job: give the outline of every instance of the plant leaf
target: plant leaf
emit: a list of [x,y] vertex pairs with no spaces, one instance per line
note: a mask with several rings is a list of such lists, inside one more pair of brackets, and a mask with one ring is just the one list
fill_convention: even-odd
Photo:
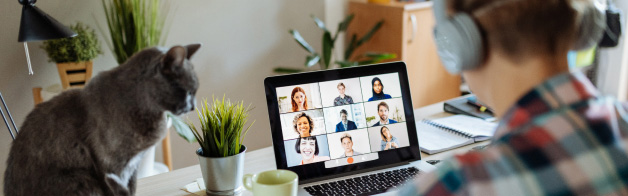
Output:
[[378,63],[384,60],[393,59],[397,57],[396,54],[392,53],[366,53],[364,56],[369,60],[366,60],[358,62],[359,65],[372,64]]
[[372,27],[370,31],[369,31],[357,42],[356,47],[356,48],[358,47],[367,41],[371,39],[371,38],[374,34],[376,32],[380,29],[384,22],[384,20],[381,20]]
[[297,30],[290,29],[292,30],[288,31],[291,33],[293,37],[297,42],[298,43],[306,50],[313,54],[315,53],[314,49],[306,42]]
[[167,112],[167,117],[172,120],[172,124],[177,133],[183,138],[190,143],[196,142],[197,140],[193,132],[187,124],[185,123],[178,117],[169,112]]
[[330,33],[326,31],[323,36],[323,61],[324,59],[323,69],[328,69],[329,65],[331,60],[332,50],[334,47],[334,42],[332,38]]
[[358,62],[352,61],[336,61],[336,64],[341,65],[339,66],[343,68],[347,67],[350,67],[359,65]]
[[314,15],[311,15],[311,16],[315,22],[318,27],[326,32],[328,32],[328,30],[325,25],[323,21],[322,21]]
[[355,44],[356,46],[357,39],[357,35],[355,34],[353,34],[351,38],[351,40],[348,45],[345,51],[344,58],[346,60],[350,60],[350,58],[356,47]]
[[306,59],[306,64],[304,64],[308,67],[310,67],[314,65],[320,61],[320,56],[317,54],[312,54],[314,55],[307,56]]
[[346,30],[348,27],[348,26],[352,20],[354,16],[354,14],[351,14],[347,16],[342,22],[338,24],[338,29],[333,38],[334,42],[336,41],[340,33],[346,31]]
[[273,71],[279,73],[297,73],[305,71],[301,69],[290,68],[280,67],[278,67],[273,70]]

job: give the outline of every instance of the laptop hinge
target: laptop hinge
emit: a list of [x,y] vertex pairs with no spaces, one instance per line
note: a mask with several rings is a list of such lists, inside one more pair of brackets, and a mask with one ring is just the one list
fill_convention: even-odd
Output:
[[357,174],[364,173],[372,171],[381,170],[408,164],[411,162],[401,162],[403,163],[398,163],[387,165],[370,168],[354,171],[347,172],[340,174],[334,174],[326,176],[313,178],[305,180],[301,180],[299,181],[299,185],[304,184],[325,180],[342,177]]

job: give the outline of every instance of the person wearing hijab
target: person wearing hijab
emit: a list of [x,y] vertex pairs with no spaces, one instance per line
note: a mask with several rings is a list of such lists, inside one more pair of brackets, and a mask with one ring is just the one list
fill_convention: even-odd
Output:
[[386,94],[383,93],[384,86],[380,79],[378,77],[374,77],[372,81],[372,90],[373,96],[367,100],[369,101],[373,101],[387,99],[392,98],[390,95]]

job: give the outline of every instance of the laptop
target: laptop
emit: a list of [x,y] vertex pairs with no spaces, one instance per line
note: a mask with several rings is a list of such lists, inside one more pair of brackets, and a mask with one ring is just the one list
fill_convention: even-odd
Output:
[[291,170],[299,175],[298,195],[316,195],[353,194],[358,195],[389,194],[404,182],[423,172],[434,170],[433,166],[421,160],[420,152],[408,81],[406,66],[403,62],[388,63],[268,77],[264,80],[274,151],[277,169]]

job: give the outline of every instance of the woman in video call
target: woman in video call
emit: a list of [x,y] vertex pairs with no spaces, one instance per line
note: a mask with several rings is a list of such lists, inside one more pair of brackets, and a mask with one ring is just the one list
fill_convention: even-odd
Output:
[[391,96],[383,93],[384,88],[383,84],[379,78],[378,77],[374,77],[372,81],[372,92],[373,96],[367,100],[370,101],[374,101],[378,100],[387,99],[391,98]]
[[[447,63],[451,72],[461,74],[478,99],[492,108],[500,121],[488,147],[479,151],[471,151],[450,157],[437,164],[436,170],[421,175],[409,185],[402,188],[398,195],[608,195],[628,195],[628,103],[619,101],[600,92],[581,70],[569,70],[568,51],[591,48],[599,42],[606,26],[603,1],[592,0],[439,0],[434,2],[434,13],[442,18],[436,22],[436,38],[446,33],[458,33],[462,35],[475,35],[477,45],[441,42],[441,59]],[[457,61],[464,53],[451,54],[444,43],[462,52],[468,51],[481,52],[465,56],[475,58]],[[465,26],[474,28],[461,29],[447,28],[461,21],[467,21]],[[620,65],[611,62],[604,65],[611,67]],[[444,40],[449,37],[439,37]]]
[[304,112],[301,112],[295,116],[293,122],[293,126],[295,130],[299,135],[299,137],[307,137],[311,136],[312,131],[314,128],[313,119]]
[[292,112],[294,112],[306,110],[308,109],[307,100],[307,98],[304,90],[300,87],[295,87],[292,91],[291,96],[292,108]]
[[298,138],[295,145],[295,149],[297,153],[301,154],[302,158],[300,165],[302,165],[317,162],[330,160],[330,157],[326,156],[318,156],[319,152],[320,152],[318,143],[316,137],[312,136],[309,137],[299,138]]
[[340,158],[344,158],[354,156],[361,155],[362,153],[356,151],[352,148],[353,146],[352,138],[350,134],[346,133],[344,133],[341,137],[340,139],[342,147],[344,148],[344,152],[340,157]]
[[389,129],[385,126],[383,126],[380,130],[381,135],[382,139],[381,144],[381,150],[386,150],[398,148],[398,142],[396,137],[392,136]]

